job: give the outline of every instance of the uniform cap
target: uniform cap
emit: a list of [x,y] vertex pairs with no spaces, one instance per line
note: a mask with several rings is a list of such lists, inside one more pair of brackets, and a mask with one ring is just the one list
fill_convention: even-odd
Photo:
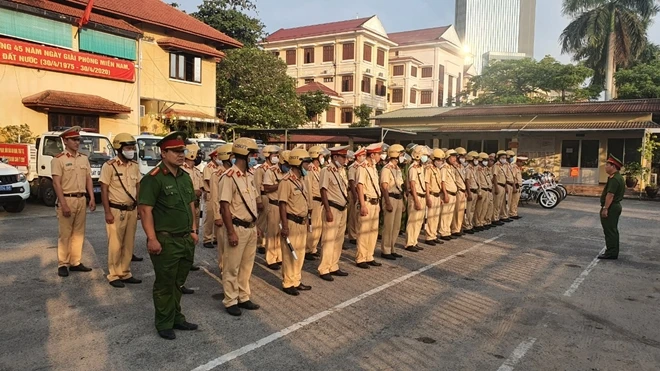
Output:
[[306,150],[301,148],[297,148],[291,151],[290,152],[287,162],[291,165],[294,166],[299,166],[304,162],[311,162],[310,153]]
[[[356,159],[355,158],[355,152],[351,150],[348,150],[346,153],[346,155],[347,159],[352,160]],[[346,147],[348,147],[347,145]]]
[[404,148],[406,148],[406,152],[408,153],[412,153],[412,150],[418,145],[415,143],[410,143]]
[[527,161],[530,159],[526,156],[517,156],[516,161]]
[[607,160],[607,162],[608,162],[614,165],[619,169],[620,169],[623,167],[623,163],[617,158],[611,154],[610,154]]
[[511,157],[515,156],[515,152],[512,150],[507,150],[506,152],[507,156]]
[[450,149],[445,152],[446,156],[457,156],[458,154],[455,149]]
[[468,161],[472,160],[476,158],[478,158],[479,154],[475,151],[471,151],[467,153],[466,158]]
[[63,139],[73,138],[76,137],[80,137],[80,133],[79,132],[83,129],[79,126],[73,126],[64,131],[59,136]]
[[412,159],[417,160],[422,159],[420,158],[424,155],[428,155],[429,152],[428,151],[426,146],[418,146],[414,148],[411,155]]
[[496,156],[496,154],[494,153],[490,153],[489,155],[489,159],[490,157],[495,158]]
[[252,153],[258,153],[258,147],[256,141],[253,139],[245,137],[242,137],[235,140],[232,145],[232,153],[246,156]]
[[285,162],[288,163],[291,151],[289,150],[285,150],[280,153],[281,162]]
[[187,151],[186,155],[186,159],[191,160],[195,160],[197,156],[198,152],[200,148],[197,144],[192,143],[186,145],[186,149]]
[[308,150],[309,156],[310,158],[315,159],[324,154],[323,153],[325,148],[321,146],[313,146]]
[[501,156],[506,156],[507,154],[505,150],[501,150],[497,152],[497,157],[499,158]]
[[366,147],[366,151],[368,154],[379,153],[383,152],[383,147],[384,143],[382,142],[378,142],[380,143],[373,143]]
[[279,153],[281,150],[279,146],[273,145],[267,145],[263,147],[262,152],[261,152],[264,157],[268,157],[271,154],[275,153]]
[[366,155],[367,152],[365,147],[362,147],[355,151],[355,155],[356,159],[357,157],[362,155]]
[[329,149],[331,155],[336,155],[347,156],[349,151],[348,150],[349,147],[347,146],[336,146]]
[[218,147],[217,147],[215,151],[217,154],[218,159],[223,161],[227,161],[229,160],[232,153],[232,144],[227,143]]
[[402,145],[398,144],[394,144],[388,148],[387,153],[389,158],[396,158],[400,157],[401,154],[405,153],[405,149]]
[[461,147],[457,147],[455,150],[457,154],[463,156],[467,154],[467,152],[465,148]]
[[432,155],[434,159],[445,159],[446,155],[444,151],[442,149],[436,148],[433,151]]
[[130,146],[135,145],[136,141],[134,137],[130,134],[126,133],[119,133],[113,138],[112,145],[114,149],[119,150],[123,145]]
[[480,154],[479,152],[479,156],[478,154],[480,160],[487,160],[489,159],[489,155],[487,153],[483,152],[481,152]]
[[219,148],[217,147],[207,155],[211,158],[216,158],[218,154],[217,149]]
[[177,131],[176,132],[172,132],[163,137],[157,144],[161,149],[161,150],[165,150],[177,148],[185,148],[185,142],[187,138],[187,134],[185,132]]

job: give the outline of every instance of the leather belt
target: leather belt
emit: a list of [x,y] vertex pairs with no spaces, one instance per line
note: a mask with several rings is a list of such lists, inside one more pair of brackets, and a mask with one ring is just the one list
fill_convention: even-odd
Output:
[[164,231],[160,231],[156,233],[166,236],[176,238],[182,238],[187,236],[191,233],[189,232],[183,232],[173,233]]
[[132,211],[136,209],[136,205],[135,204],[131,205],[125,205],[121,204],[109,203],[109,206],[112,208],[117,209],[123,211]]
[[346,206],[342,206],[332,201],[328,200],[328,204],[329,206],[334,208],[340,211],[344,211],[346,208]]
[[417,193],[418,198],[419,197],[424,198],[426,197],[426,194]]
[[506,182],[507,185],[511,185],[511,186],[515,184],[512,182]]
[[315,201],[322,202],[322,198],[320,197],[318,197],[314,196],[313,199]]
[[481,189],[488,192],[492,192],[492,189],[490,188],[483,188]]
[[401,199],[403,198],[401,194],[393,193],[388,193],[389,197],[400,200]]
[[86,193],[67,193],[62,195],[65,197],[76,198],[86,197]]
[[458,194],[455,192],[447,191],[448,194],[452,196],[456,196]]
[[245,228],[250,229],[255,227],[255,223],[251,222],[249,222],[236,218],[232,218],[232,224],[236,226],[240,226]]
[[293,214],[287,213],[286,215],[288,220],[292,221],[300,225],[304,225],[305,223],[305,216],[298,216]]
[[431,192],[430,194],[435,197],[440,197],[441,195],[441,193],[440,192],[434,193],[436,192]]
[[502,187],[506,187],[506,184],[504,183],[497,183],[498,185]]
[[478,192],[478,189],[471,189],[470,191],[475,194],[479,193]]
[[464,189],[459,189],[457,190],[463,193],[466,193],[466,190]]
[[379,203],[379,198],[370,198],[365,195],[364,197],[365,201],[373,205],[378,205]]
[[279,201],[277,200],[273,200],[269,199],[269,203],[272,205],[277,206],[279,206]]

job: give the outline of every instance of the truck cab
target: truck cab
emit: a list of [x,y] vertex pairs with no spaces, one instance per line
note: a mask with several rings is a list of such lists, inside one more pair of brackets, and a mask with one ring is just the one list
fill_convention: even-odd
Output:
[[137,160],[140,172],[143,177],[145,175],[161,161],[161,156],[160,149],[156,144],[163,138],[149,133],[142,133],[135,137],[137,145]]
[[197,167],[202,172],[207,163],[210,159],[209,154],[218,147],[227,143],[226,141],[220,139],[212,138],[192,138],[190,139],[200,147],[200,152],[203,154],[202,161]]

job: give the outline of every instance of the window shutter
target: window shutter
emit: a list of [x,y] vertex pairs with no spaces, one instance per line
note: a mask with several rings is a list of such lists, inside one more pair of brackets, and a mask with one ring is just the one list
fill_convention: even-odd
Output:
[[353,43],[345,43],[347,44],[343,44],[343,60],[350,60],[354,59],[354,48],[355,44]]
[[422,91],[421,94],[420,103],[423,104],[431,104],[432,100],[431,98],[432,96],[432,91],[428,90],[430,91]]
[[395,103],[402,103],[403,101],[403,89],[393,89],[392,96],[392,102]]
[[371,62],[372,60],[372,48],[370,45],[364,44],[363,49],[363,60],[366,61]]
[[377,52],[377,64],[381,66],[384,66],[385,64],[385,51],[381,49],[378,49]]
[[304,51],[304,63],[307,64],[313,64],[314,62],[314,48],[312,47],[308,48],[305,48]]
[[416,91],[412,89],[410,91],[410,103],[416,103]]
[[397,65],[393,67],[393,75],[396,76],[403,76],[404,74],[404,66],[402,65]]
[[433,72],[432,67],[423,67],[422,70],[422,78],[431,78],[433,74]]
[[411,76],[416,77],[417,77],[417,67],[413,66],[411,66]]
[[334,45],[328,45],[323,47],[323,62],[333,62],[334,60]]
[[296,65],[296,50],[287,50],[286,53],[286,61],[287,65]]
[[335,114],[336,110],[335,107],[329,107],[326,113],[326,122],[331,123],[335,123],[336,121]]

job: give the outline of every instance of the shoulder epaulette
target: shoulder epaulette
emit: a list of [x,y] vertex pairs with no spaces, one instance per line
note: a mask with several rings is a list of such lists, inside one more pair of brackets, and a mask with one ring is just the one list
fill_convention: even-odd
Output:
[[59,154],[54,157],[57,158],[64,156],[65,154],[66,153],[63,152],[59,153]]
[[106,163],[109,165],[111,165],[115,163],[116,161],[116,159],[110,159],[112,160],[108,160]]
[[224,176],[232,177],[234,173],[234,170],[233,169],[229,169],[227,170],[223,173],[223,177]]
[[82,152],[78,152],[78,154],[85,156],[86,156],[88,155]]
[[153,176],[157,175],[160,170],[160,167],[156,167],[151,171],[150,170],[149,175]]

